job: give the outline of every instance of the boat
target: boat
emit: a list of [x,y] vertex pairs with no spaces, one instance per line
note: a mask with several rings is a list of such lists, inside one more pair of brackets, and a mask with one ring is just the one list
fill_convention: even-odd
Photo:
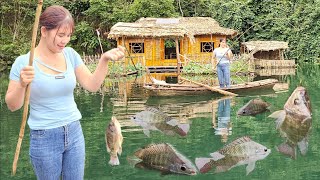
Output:
[[[199,93],[216,93],[217,95],[217,92],[210,91],[209,89],[203,86],[188,82],[184,81],[181,81],[176,84],[168,83],[161,82],[161,83],[154,82],[152,83],[145,83],[144,88],[151,91],[155,95],[183,95]],[[230,87],[226,88],[221,88],[218,86],[212,86],[212,88],[219,89],[230,92],[235,93],[240,95],[245,94],[250,94],[255,93],[268,91],[268,92],[273,91],[274,93],[273,86],[279,81],[276,79],[263,79],[265,80],[261,80],[231,85]]]

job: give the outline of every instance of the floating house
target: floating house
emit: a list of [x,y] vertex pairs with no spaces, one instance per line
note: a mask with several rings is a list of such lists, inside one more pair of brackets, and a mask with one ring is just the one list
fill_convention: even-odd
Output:
[[288,44],[287,42],[279,41],[248,41],[250,42],[245,42],[241,43],[240,53],[245,54],[250,54],[252,57],[256,69],[265,68],[288,68],[295,67],[295,61],[293,60],[285,60],[284,55],[285,50],[288,49]]
[[126,59],[126,65],[132,61],[135,63],[139,63],[150,68],[155,67],[169,68],[170,67],[179,68],[191,61],[194,61],[200,63],[210,63],[213,50],[219,46],[219,39],[231,38],[237,35],[237,31],[219,26],[219,23],[213,19],[208,17],[181,17],[177,18],[142,18],[133,23],[129,23],[119,22],[113,26],[108,34],[108,38],[116,40],[118,45],[125,46],[127,50]]

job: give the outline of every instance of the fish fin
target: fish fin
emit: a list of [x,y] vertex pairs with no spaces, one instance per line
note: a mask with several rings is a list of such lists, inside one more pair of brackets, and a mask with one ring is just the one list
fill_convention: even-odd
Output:
[[249,163],[246,168],[246,175],[247,175],[253,171],[255,167],[255,161],[253,161]]
[[170,171],[161,171],[161,176],[164,176],[172,174]]
[[111,149],[107,146],[109,145],[106,145],[107,151],[109,154],[111,151]]
[[210,153],[210,155],[214,158],[211,158],[215,161],[216,161],[225,157],[224,155],[218,152],[213,152],[215,153]]
[[123,140],[123,136],[118,137],[120,138],[119,145],[119,149],[118,154],[121,155],[122,153],[122,146]]
[[190,128],[190,124],[179,124],[178,127],[186,134],[187,134]]
[[307,138],[302,139],[300,142],[297,143],[297,144],[302,155],[305,156],[308,150],[308,142]]
[[168,121],[165,123],[172,126],[177,126],[179,124],[177,120],[176,119],[172,119]]
[[270,115],[267,117],[274,118],[276,119],[276,129],[279,129],[285,119],[286,115],[286,114],[285,110],[278,110],[280,111],[276,111],[274,112]]
[[118,151],[118,155],[121,155],[122,153],[122,146],[120,146]]
[[210,161],[213,159],[209,158],[196,158],[195,161],[195,163],[197,167],[201,173],[205,173],[209,171],[210,169],[211,171],[212,165],[211,167]]
[[130,166],[134,166],[139,163],[143,161],[135,156],[128,156],[127,159],[128,163]]
[[118,157],[119,156],[110,156],[110,159],[109,164],[113,166],[121,164],[120,163]]
[[312,121],[310,120],[312,119],[310,115],[309,117],[307,117],[304,119],[303,119],[301,123],[303,124],[309,121]]
[[296,149],[287,143],[286,142],[281,144],[277,146],[276,145],[276,150],[281,153],[290,157],[293,159],[297,158],[296,157]]
[[147,129],[143,129],[144,134],[148,137],[150,137],[150,131]]
[[276,119],[280,118],[278,117],[284,115],[282,114],[286,112],[283,110],[279,110],[277,111],[276,111],[269,115],[268,117]]
[[144,169],[148,169],[146,165],[142,162],[138,162],[140,163],[136,163],[134,166],[134,167]]

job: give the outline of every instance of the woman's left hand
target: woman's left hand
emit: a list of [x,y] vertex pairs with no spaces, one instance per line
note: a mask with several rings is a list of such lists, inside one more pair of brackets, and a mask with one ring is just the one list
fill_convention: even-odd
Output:
[[108,60],[117,61],[121,59],[125,56],[125,48],[122,46],[117,46],[119,47],[110,50],[106,52],[102,55],[102,57],[104,60]]

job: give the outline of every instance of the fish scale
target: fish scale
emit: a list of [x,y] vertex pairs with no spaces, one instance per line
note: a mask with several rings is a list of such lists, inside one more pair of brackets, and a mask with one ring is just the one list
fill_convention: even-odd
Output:
[[244,143],[249,142],[251,141],[250,137],[244,136],[246,137],[242,137],[237,139],[223,148],[224,149],[222,149],[218,151],[222,154],[236,154],[240,153],[240,154],[244,153],[245,149],[246,146],[243,146]]
[[165,143],[160,143],[162,144],[152,144],[138,150],[134,153],[136,157],[137,157],[142,160],[139,164],[139,166],[145,166],[160,170],[166,172],[176,173],[183,174],[192,175],[196,174],[196,169],[189,160],[182,155],[173,147],[169,144]]
[[198,168],[201,173],[205,173],[209,171],[215,166],[215,173],[223,172],[227,171],[236,166],[248,164],[246,170],[248,175],[254,168],[256,161],[263,159],[270,154],[271,150],[260,144],[252,141],[250,137],[245,136],[235,140],[221,149],[215,152],[210,154],[211,156],[210,158],[200,157],[201,158],[196,158],[195,162]]

